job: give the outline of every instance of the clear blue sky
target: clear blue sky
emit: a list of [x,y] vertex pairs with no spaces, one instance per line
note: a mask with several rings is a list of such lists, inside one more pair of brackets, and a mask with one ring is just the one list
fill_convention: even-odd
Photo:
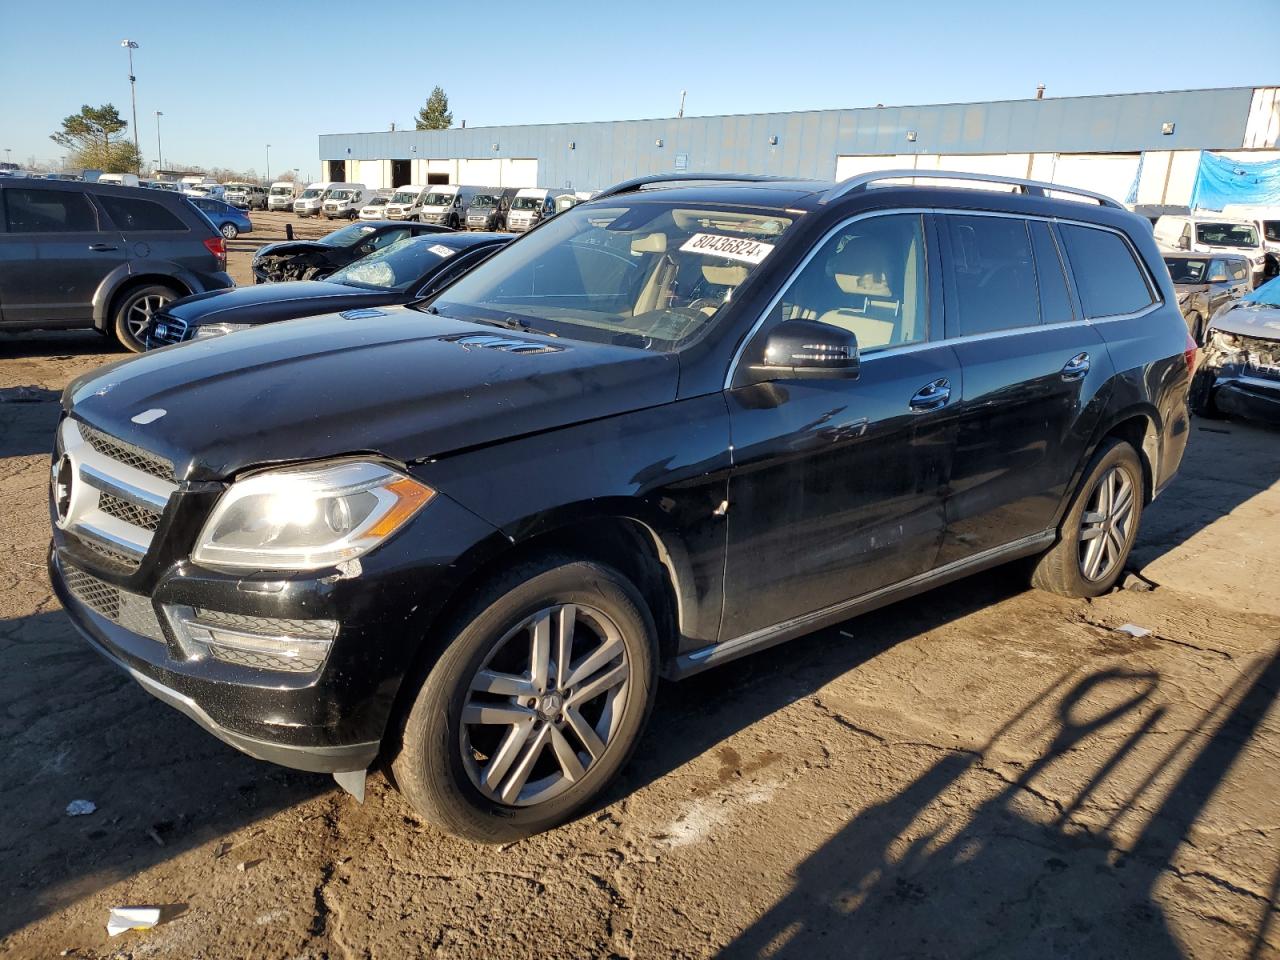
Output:
[[0,32],[0,149],[11,148],[14,161],[60,156],[48,135],[83,103],[113,102],[127,119],[130,105],[123,37],[134,39],[139,121],[144,158],[156,160],[156,110],[161,110],[165,161],[265,170],[265,144],[271,143],[271,169],[318,175],[317,134],[406,127],[435,83],[445,87],[456,120],[469,126],[674,116],[686,88],[686,115],[1025,98],[1043,81],[1050,96],[1280,83],[1280,0],[1216,8],[1214,2],[1083,0],[960,3],[952,2],[696,2],[406,2],[338,3],[327,0],[201,3],[4,0]]

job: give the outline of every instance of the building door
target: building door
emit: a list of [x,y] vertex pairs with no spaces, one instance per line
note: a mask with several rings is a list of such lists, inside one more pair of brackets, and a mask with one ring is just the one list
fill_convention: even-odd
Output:
[[392,188],[397,188],[411,183],[411,160],[391,160],[391,184]]

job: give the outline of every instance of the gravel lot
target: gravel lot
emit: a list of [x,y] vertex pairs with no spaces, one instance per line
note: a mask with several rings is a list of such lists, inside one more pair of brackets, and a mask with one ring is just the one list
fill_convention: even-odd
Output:
[[[360,807],[325,777],[278,769],[237,754],[146,694],[80,642],[51,595],[45,572],[47,455],[57,410],[52,392],[0,406],[0,736],[1,860],[9,889],[0,904],[0,955],[18,957],[706,957],[1245,957],[1280,958],[1280,596],[1280,433],[1233,422],[1197,422],[1181,477],[1147,513],[1134,563],[1156,590],[1121,590],[1089,604],[1028,591],[1013,570],[990,572],[660,691],[654,721],[627,773],[597,808],[563,829],[501,849],[453,841],[416,820],[379,774]],[[0,389],[27,384],[56,393],[73,375],[120,356],[99,335],[0,335]],[[232,274],[246,282],[249,252],[300,222],[299,235],[320,235],[329,224],[257,213],[260,232],[232,243]],[[165,922],[153,930],[106,937],[110,906],[163,905]],[[98,805],[87,817],[63,813],[75,798]],[[1129,623],[1153,631],[1140,640],[1116,629]]]

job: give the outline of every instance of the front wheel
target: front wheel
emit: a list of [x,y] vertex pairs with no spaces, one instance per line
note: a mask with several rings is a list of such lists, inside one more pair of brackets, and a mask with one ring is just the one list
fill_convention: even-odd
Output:
[[237,238],[239,234],[238,228],[234,223],[228,222],[221,226],[220,231],[223,237],[228,240],[233,240]]
[[456,836],[496,844],[526,837],[563,823],[605,788],[633,751],[652,705],[656,673],[656,632],[651,615],[636,588],[616,570],[593,562],[552,559],[519,567],[495,583],[461,619],[462,625],[427,676],[410,711],[392,768],[396,782],[410,804],[428,821]]
[[130,291],[120,300],[113,318],[113,327],[117,340],[130,351],[141,352],[145,350],[145,339],[154,316],[167,304],[175,299],[176,295],[172,289],[158,285],[147,285]]
[[1144,473],[1136,451],[1127,442],[1112,440],[1096,454],[1059,529],[1058,542],[1037,561],[1032,577],[1033,586],[1072,598],[1097,597],[1110,591],[1122,573],[1138,532],[1144,502]]

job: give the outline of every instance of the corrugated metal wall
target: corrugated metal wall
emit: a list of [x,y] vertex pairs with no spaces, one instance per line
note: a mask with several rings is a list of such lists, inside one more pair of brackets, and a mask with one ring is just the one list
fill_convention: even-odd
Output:
[[[1146,150],[1238,149],[1245,144],[1246,124],[1259,111],[1253,87],[927,106],[871,108],[671,119],[322,135],[319,140],[320,160],[403,159],[536,159],[540,185],[590,191],[636,175],[677,170],[735,171],[823,178],[835,177],[837,156],[923,154],[1091,153],[1135,153]],[[1164,123],[1174,123],[1173,134],[1162,134]]]

